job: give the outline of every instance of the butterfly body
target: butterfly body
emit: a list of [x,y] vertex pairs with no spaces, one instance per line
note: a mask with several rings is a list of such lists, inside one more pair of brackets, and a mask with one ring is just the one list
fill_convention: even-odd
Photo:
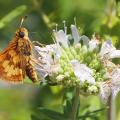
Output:
[[31,41],[30,41],[28,36],[28,32],[26,28],[19,28],[16,32],[16,33],[12,40],[9,44],[7,48],[3,50],[0,54],[0,80],[5,80],[11,82],[23,82],[24,79],[26,75],[27,76],[34,82],[37,80],[37,76],[33,66],[32,59],[32,46]]

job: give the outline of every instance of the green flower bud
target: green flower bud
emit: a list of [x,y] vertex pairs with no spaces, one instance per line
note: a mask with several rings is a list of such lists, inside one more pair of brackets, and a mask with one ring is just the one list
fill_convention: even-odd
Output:
[[94,85],[90,86],[88,88],[88,93],[93,94],[100,92],[99,91],[98,87]]
[[65,77],[65,76],[60,74],[60,76],[59,74],[56,78],[57,81],[62,81]]

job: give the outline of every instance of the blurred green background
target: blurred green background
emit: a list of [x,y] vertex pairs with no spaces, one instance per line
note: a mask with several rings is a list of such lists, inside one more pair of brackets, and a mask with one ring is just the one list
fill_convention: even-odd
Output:
[[[28,18],[25,21],[23,25],[25,27],[29,30],[29,35],[31,40],[38,41],[45,44],[53,43],[52,36],[52,30],[55,29],[56,24],[58,24],[58,29],[63,29],[63,21],[65,20],[68,27],[68,31],[70,31],[70,24],[74,24],[76,20],[77,26],[82,34],[84,34],[91,38],[93,33],[99,34],[101,39],[108,38],[112,38],[114,45],[118,48],[120,48],[120,4],[119,0],[60,0],[4,0],[0,0],[0,50],[6,47],[8,43],[12,38],[15,32],[18,28],[20,24],[21,17],[27,14]],[[27,84],[23,85],[10,87],[4,87],[0,88],[0,120],[31,120],[31,116],[31,115],[36,113],[37,118],[32,118],[34,120],[40,120],[40,116],[42,116],[41,113],[37,112],[35,108],[42,107],[40,106],[59,112],[63,112],[64,100],[64,94],[66,90],[62,86],[56,87],[42,86],[31,84]],[[95,118],[89,117],[83,120],[107,120],[107,110],[106,106],[100,102],[99,96],[82,96],[81,94],[80,99],[81,103],[80,104],[80,115],[82,116],[88,112],[103,108],[105,108],[105,110],[95,114]],[[118,95],[116,101],[116,120],[120,120],[120,95]],[[41,120],[46,120],[44,119],[41,118]]]

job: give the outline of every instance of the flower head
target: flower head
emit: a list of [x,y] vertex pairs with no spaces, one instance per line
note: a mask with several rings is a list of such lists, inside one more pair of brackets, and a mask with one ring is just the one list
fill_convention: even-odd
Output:
[[[83,35],[80,35],[78,30],[76,26],[75,25],[71,25],[71,34],[65,34],[67,33],[62,30],[56,31],[54,31],[54,38],[55,44],[49,45],[44,46],[46,47],[34,46],[34,50],[36,61],[37,59],[38,64],[36,64],[36,69],[42,78],[48,82],[59,84],[61,84],[67,87],[74,86],[79,86],[82,92],[89,94],[100,94],[101,98],[103,101],[107,101],[108,97],[112,94],[116,95],[120,89],[120,70],[117,65],[112,62],[111,63],[111,59],[120,57],[120,50],[116,50],[116,49],[113,45],[111,40],[108,40],[104,42],[100,43],[100,42],[94,34],[93,38],[90,40],[87,36]],[[47,80],[46,76],[49,76],[49,80]],[[72,40],[73,42],[70,41]]]

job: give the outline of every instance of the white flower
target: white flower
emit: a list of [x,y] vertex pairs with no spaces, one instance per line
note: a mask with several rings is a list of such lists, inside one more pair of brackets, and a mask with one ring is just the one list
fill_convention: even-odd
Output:
[[108,73],[109,75],[109,79],[111,80],[101,83],[100,88],[100,96],[102,100],[102,101],[106,103],[107,102],[110,95],[112,94],[113,96],[113,98],[115,98],[117,94],[120,90],[120,69],[118,68],[115,69],[111,72],[113,73]]
[[95,80],[93,76],[91,75],[93,75],[93,71],[84,64],[80,64],[79,61],[75,60],[72,60],[71,63],[73,67],[74,73],[77,78],[79,78],[80,82],[83,83],[86,81],[91,84],[95,84]]
[[38,66],[35,67],[35,68],[39,77],[41,77],[39,78],[43,80],[41,81],[44,81],[44,79],[48,74],[48,72],[47,71],[43,69]]
[[46,47],[34,46],[34,55],[37,60],[37,62],[36,67],[35,65],[36,70],[40,76],[40,77],[44,78],[49,74],[50,74],[55,71],[57,72],[59,68],[59,65],[57,64],[59,60],[60,56],[60,53],[56,45],[54,44],[52,45],[47,45]]
[[120,58],[120,50],[116,50],[116,48],[112,45],[112,41],[110,40],[106,41],[102,44],[102,45],[100,53],[100,56],[103,58],[107,56],[108,59],[119,58]]
[[54,32],[55,39],[57,43],[57,44],[62,45],[65,47],[68,47],[68,40],[66,35],[63,30],[59,30],[58,32]]
[[115,98],[117,94],[120,90],[120,70],[113,62],[109,61],[114,58],[120,58],[120,50],[116,50],[116,49],[113,45],[111,40],[107,40],[109,41],[105,41],[102,45],[100,53],[100,55],[104,62],[104,68],[105,66],[107,70],[106,75],[108,79],[109,77],[110,81],[111,82],[107,82],[109,81],[102,83],[100,89],[100,93],[102,101],[107,102],[108,99],[111,94],[113,95],[113,98]]
[[100,85],[100,97],[103,103],[106,103],[107,102],[109,97],[111,94],[111,82],[109,81],[105,82],[101,82]]
[[102,45],[100,52],[100,56],[102,56],[102,57],[106,54],[111,53],[109,52],[113,51],[117,49],[113,47],[112,42],[111,40],[107,40],[109,41],[105,41]]
[[110,57],[111,59],[114,58],[120,58],[120,50],[115,50],[110,53]]
[[89,50],[92,51],[96,49],[97,47],[98,49],[99,41],[94,35],[93,37],[89,42]]
[[75,44],[79,43],[80,39],[80,37],[77,29],[75,25],[71,25],[71,28],[72,36],[74,40],[74,44]]
[[111,77],[112,81],[111,79],[112,85],[112,93],[114,97],[115,97],[120,90],[120,69],[118,68],[117,68],[113,70],[111,74]]
[[[117,50],[113,45],[111,40],[108,40],[102,43],[102,46],[100,50],[96,48],[100,48],[99,43],[99,41],[95,36],[90,40],[87,36],[83,35],[80,36],[79,31],[78,31],[76,26],[75,25],[71,25],[71,34],[68,35],[65,29],[65,33],[63,30],[55,31],[54,32],[55,43],[51,45],[46,45],[45,47],[35,46],[34,47],[35,57],[38,63],[37,63],[35,67],[38,72],[43,79],[48,75],[51,75],[53,80],[54,76],[57,83],[58,82],[63,82],[65,86],[69,85],[73,86],[78,85],[83,85],[83,88],[81,88],[83,91],[90,92],[90,94],[99,92],[101,99],[103,102],[107,102],[108,99],[111,94],[115,97],[120,90],[120,68],[111,61],[114,58],[120,58],[120,50]],[[84,83],[87,83],[85,82],[89,83],[87,87],[87,88],[84,89]],[[73,39],[73,42],[69,41]],[[70,44],[70,43],[74,43],[75,44]],[[93,51],[96,50],[96,52]]]
[[83,35],[80,37],[80,41],[84,42],[83,43],[83,45],[86,45],[88,47],[90,39],[87,37],[87,36]]

